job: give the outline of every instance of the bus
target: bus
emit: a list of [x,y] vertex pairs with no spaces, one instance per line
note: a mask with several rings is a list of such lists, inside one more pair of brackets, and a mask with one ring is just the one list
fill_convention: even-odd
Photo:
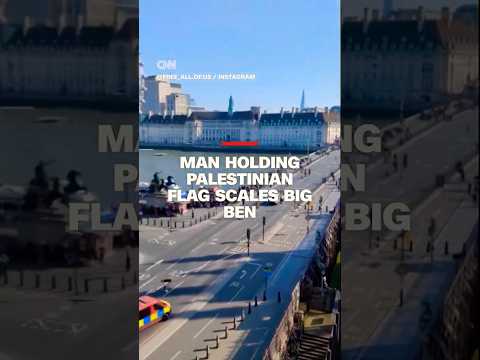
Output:
[[166,301],[149,296],[141,296],[138,301],[139,305],[139,331],[143,330],[148,327],[149,327],[162,320],[166,320],[170,317],[171,313],[171,305]]

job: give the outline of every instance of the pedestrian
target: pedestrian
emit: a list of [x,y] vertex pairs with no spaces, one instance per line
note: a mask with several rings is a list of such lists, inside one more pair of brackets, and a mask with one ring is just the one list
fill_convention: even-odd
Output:
[[4,253],[0,255],[0,277],[4,279],[4,281],[7,277],[7,273],[8,265],[10,260],[7,254]]
[[129,253],[127,253],[126,258],[126,271],[128,272],[130,270],[131,266],[131,261]]
[[436,222],[434,218],[432,216],[430,219],[430,223],[428,229],[428,235],[433,241],[433,237],[436,231]]

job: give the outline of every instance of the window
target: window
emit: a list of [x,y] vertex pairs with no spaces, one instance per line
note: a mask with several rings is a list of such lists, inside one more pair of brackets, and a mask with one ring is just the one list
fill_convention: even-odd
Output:
[[432,91],[433,89],[433,64],[431,63],[424,63],[422,66],[422,89],[425,91]]

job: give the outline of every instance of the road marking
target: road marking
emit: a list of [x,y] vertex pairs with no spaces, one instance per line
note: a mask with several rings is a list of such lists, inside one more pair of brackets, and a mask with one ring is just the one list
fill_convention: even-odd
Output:
[[230,299],[229,303],[233,302],[235,299],[245,287],[245,286],[242,285],[241,287],[234,296]]
[[240,280],[244,278],[247,274],[247,271],[246,270],[242,270],[242,272],[240,273],[242,273],[240,277],[239,278]]
[[171,265],[167,267],[167,270],[171,269],[173,267],[178,264],[178,263],[184,259],[185,258],[182,258],[176,261],[176,262],[171,264]]
[[174,288],[171,288],[173,289],[169,291],[168,294],[169,295],[174,291],[186,281],[181,281],[181,282],[177,284]]
[[146,268],[146,271],[148,271],[157,265],[161,264],[161,263],[165,260],[161,259],[159,260],[150,266]]
[[204,325],[193,337],[195,339],[212,323],[217,317],[218,315],[218,313]]
[[156,275],[154,276],[149,280],[143,284],[139,286],[141,287],[140,288],[144,287],[145,286],[151,282],[156,278]]
[[174,360],[175,359],[180,355],[182,351],[180,349],[178,352],[173,355],[170,359],[170,360]]
[[257,268],[254,272],[249,278],[251,280],[252,280],[261,268],[262,266],[257,264],[257,266],[256,264]]
[[201,243],[190,251],[190,253],[196,252],[198,250],[206,244],[202,242],[203,243]]

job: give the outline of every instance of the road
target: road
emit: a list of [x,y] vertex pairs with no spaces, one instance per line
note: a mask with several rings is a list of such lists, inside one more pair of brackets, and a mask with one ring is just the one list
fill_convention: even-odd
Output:
[[[379,202],[383,204],[394,202],[407,203],[412,211],[412,235],[414,244],[413,255],[407,252],[406,261],[411,263],[409,268],[417,276],[421,269],[412,265],[425,255],[426,239],[426,229],[431,217],[435,218],[439,228],[446,224],[459,204],[459,200],[444,194],[432,200],[424,201],[434,192],[435,175],[449,172],[458,160],[464,161],[478,151],[478,108],[457,114],[451,121],[443,122],[409,141],[397,151],[401,170],[394,174],[389,164],[383,164],[373,167],[367,173],[366,192],[347,195],[342,194],[344,202]],[[342,356],[348,359],[360,359],[366,352],[370,340],[382,325],[390,311],[398,306],[400,283],[398,271],[400,251],[393,251],[393,237],[388,232],[380,233],[365,231],[352,232],[346,231],[342,236],[342,299]],[[405,152],[409,155],[409,163],[407,169],[402,169],[402,157]],[[380,235],[380,242],[378,248],[374,239]],[[388,170],[390,175],[385,175]]]
[[[265,287],[265,279],[262,268],[266,265],[271,266],[274,271],[293,247],[305,236],[307,225],[302,209],[294,209],[292,203],[284,203],[276,206],[258,208],[256,219],[242,220],[230,220],[224,219],[208,220],[191,228],[181,229],[171,233],[151,227],[142,227],[140,238],[140,291],[152,292],[164,297],[172,303],[174,316],[168,321],[143,331],[140,335],[140,359],[194,359],[194,349],[205,347],[205,336],[212,336],[215,329],[221,329],[239,313],[242,307]],[[319,188],[323,178],[329,176],[331,172],[337,170],[340,162],[340,152],[336,150],[311,165],[312,172],[310,176],[304,177],[296,174],[294,187],[300,189],[307,188],[313,190]],[[246,236],[247,227],[252,230],[251,257],[247,257]],[[165,278],[172,279],[169,294],[159,291]],[[315,195],[325,197],[334,189],[330,186],[325,186]],[[264,215],[267,221],[265,243],[262,242],[262,227],[261,222]]]

